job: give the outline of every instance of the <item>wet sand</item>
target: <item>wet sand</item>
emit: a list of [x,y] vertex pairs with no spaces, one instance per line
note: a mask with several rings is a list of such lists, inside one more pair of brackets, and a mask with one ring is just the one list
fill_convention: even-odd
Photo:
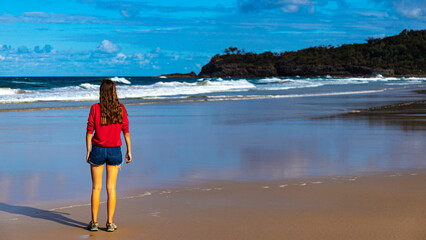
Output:
[[[24,239],[100,239],[179,239],[185,240],[197,239],[322,239],[327,240],[356,239],[393,240],[391,239],[420,240],[426,238],[426,192],[423,187],[426,182],[426,171],[414,170],[412,171],[379,173],[366,176],[335,176],[277,181],[216,181],[196,186],[167,189],[138,190],[129,195],[118,200],[115,221],[119,227],[114,233],[108,233],[102,229],[97,232],[89,232],[83,228],[89,219],[89,205],[85,204],[78,206],[64,206],[59,204],[50,210],[42,207],[28,207],[0,204],[1,228],[1,240]],[[101,206],[99,222],[103,225],[105,218],[105,202]]]
[[[424,102],[418,95],[408,97],[408,101],[401,101],[405,95],[391,96],[378,96],[373,94],[343,98],[335,97],[224,102],[169,103],[127,107],[131,114],[135,161],[130,165],[125,165],[119,174],[118,185],[119,198],[115,220],[119,228],[115,233],[89,232],[84,229],[90,218],[90,206],[88,202],[90,190],[90,177],[87,165],[84,161],[84,132],[88,109],[8,112],[1,113],[0,137],[2,162],[8,161],[0,171],[0,239],[81,239],[335,239],[426,239],[426,166],[424,160],[425,125]],[[348,105],[357,111],[347,114],[331,114]],[[99,218],[102,226],[105,221],[106,205],[102,203]],[[370,107],[370,99],[377,101]]]
[[344,114],[338,117],[348,118],[353,119],[366,119],[371,122],[378,124],[387,125],[394,125],[403,127],[403,129],[408,130],[426,130],[426,100],[422,100],[418,101],[414,101],[404,102],[388,105],[376,107],[365,109],[355,110],[349,113]]

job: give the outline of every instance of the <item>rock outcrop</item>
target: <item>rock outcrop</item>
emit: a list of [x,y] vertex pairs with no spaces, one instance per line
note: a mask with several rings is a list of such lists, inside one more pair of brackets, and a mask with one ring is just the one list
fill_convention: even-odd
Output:
[[294,52],[274,53],[270,52],[266,52],[259,54],[241,51],[234,47],[227,49],[226,54],[214,56],[209,63],[202,67],[199,77],[262,77],[299,76],[303,77],[322,76],[326,75],[340,77],[362,76],[366,77],[380,74],[386,77],[397,76],[426,76],[426,30],[412,31],[403,30],[399,35],[379,39],[369,38],[365,44],[346,44],[335,48],[331,46],[312,47]]
[[165,74],[157,76],[152,76],[156,78],[163,77],[169,78],[186,77],[197,77],[197,74],[196,73],[192,71],[193,72],[187,73],[181,73]]

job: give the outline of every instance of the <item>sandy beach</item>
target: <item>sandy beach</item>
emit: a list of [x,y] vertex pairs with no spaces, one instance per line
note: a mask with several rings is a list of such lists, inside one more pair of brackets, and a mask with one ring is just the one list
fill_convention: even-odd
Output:
[[0,240],[363,240],[426,240],[426,0],[381,1],[241,0],[187,1],[112,0],[11,1],[1,0],[0,25]]
[[[90,208],[87,204],[74,206],[57,206],[51,209],[19,206],[0,203],[0,208],[2,240],[30,238],[36,239],[69,239],[292,239],[424,239],[426,235],[426,193],[424,189],[426,174],[424,170],[380,173],[367,176],[341,176],[299,179],[283,181],[244,182],[226,181],[214,181],[207,184],[171,189],[155,189],[135,191],[130,196],[119,198],[116,219],[119,229],[113,233],[108,233],[102,229],[97,232],[90,232],[84,229]],[[101,225],[105,218],[101,213],[100,218]],[[101,204],[101,210],[105,210],[105,204]]]

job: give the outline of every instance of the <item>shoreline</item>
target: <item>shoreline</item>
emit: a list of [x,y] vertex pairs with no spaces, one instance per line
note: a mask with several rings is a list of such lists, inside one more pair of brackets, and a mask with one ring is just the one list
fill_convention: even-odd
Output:
[[[346,92],[318,93],[313,93],[304,95],[292,94],[271,94],[249,95],[226,95],[226,97],[214,96],[216,95],[208,96],[203,95],[195,96],[188,96],[183,98],[181,97],[170,97],[166,100],[144,99],[140,100],[148,100],[141,102],[132,102],[122,103],[126,106],[150,105],[154,104],[173,103],[181,103],[204,102],[231,101],[263,100],[273,99],[288,98],[313,97],[326,97],[348,95],[355,95],[384,92],[384,90],[379,89],[377,90],[370,90]],[[8,108],[4,109],[0,109],[0,113],[7,112],[14,112],[37,111],[59,110],[76,109],[90,108],[91,105],[84,104],[84,105],[65,106],[49,107]],[[358,112],[352,112],[344,113],[349,115],[362,112],[365,116],[368,111],[379,110],[384,107],[388,107],[388,105],[380,105],[376,107],[361,109],[353,109]],[[416,101],[412,101],[409,100],[392,105],[401,106],[418,102],[423,103],[426,102],[422,100]],[[409,91],[423,96],[426,92],[426,89],[418,89],[414,90]],[[121,99],[131,101],[136,99]],[[20,105],[20,103],[15,103],[16,105]],[[5,104],[10,105],[14,104]]]
[[[95,237],[118,239],[132,239],[136,238],[161,239],[273,239],[281,238],[302,239],[343,239],[347,238],[362,239],[420,239],[426,232],[424,227],[426,223],[425,206],[426,195],[423,184],[426,180],[426,169],[412,169],[414,170],[383,172],[357,176],[335,176],[306,178],[277,181],[224,181],[216,180],[203,184],[172,189],[145,189],[135,190],[134,194],[129,196],[119,196],[115,220],[119,228],[115,233],[108,233],[102,230],[98,232],[89,232],[83,228],[90,217],[90,205],[86,203],[72,206],[59,206],[48,209],[0,204],[2,216],[0,229],[9,229],[2,232],[2,240],[17,239],[33,236],[49,240],[56,238],[57,234],[61,234],[62,239],[71,239]],[[105,203],[101,203],[99,221],[103,227]]]

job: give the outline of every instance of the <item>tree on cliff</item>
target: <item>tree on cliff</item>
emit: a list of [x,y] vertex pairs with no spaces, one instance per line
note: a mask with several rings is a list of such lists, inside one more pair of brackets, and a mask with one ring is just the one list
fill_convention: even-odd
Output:
[[223,52],[227,55],[233,54],[240,55],[245,53],[245,50],[243,49],[241,50],[236,47],[233,47],[231,46],[225,49],[224,50]]

